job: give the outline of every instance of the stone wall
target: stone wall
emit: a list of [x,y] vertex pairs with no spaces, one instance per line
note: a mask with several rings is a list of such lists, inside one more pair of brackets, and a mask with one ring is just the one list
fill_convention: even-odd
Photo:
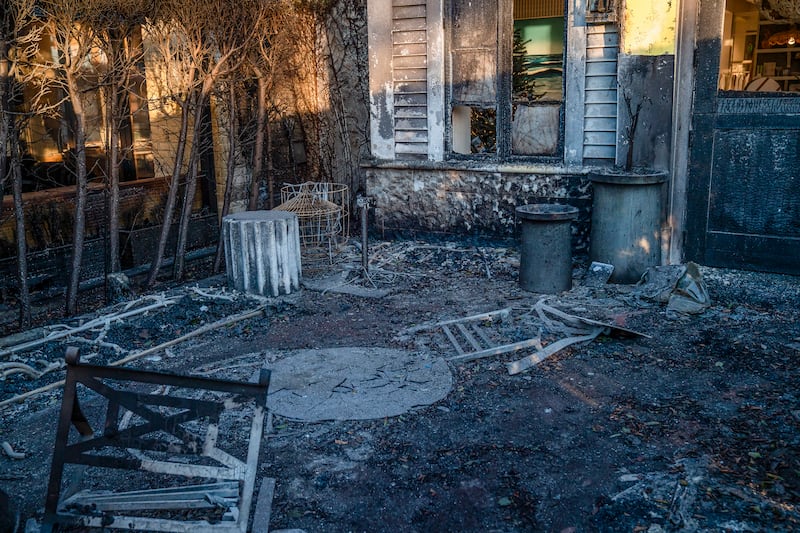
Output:
[[382,166],[367,168],[367,193],[374,208],[371,221],[373,230],[385,233],[406,232],[438,233],[465,236],[507,237],[516,236],[518,232],[515,208],[522,205],[537,203],[562,203],[572,205],[580,210],[579,218],[573,229],[575,250],[585,252],[587,248],[591,205],[591,186],[585,175],[578,173],[542,171],[532,172],[499,168],[481,170],[453,168],[402,168]]

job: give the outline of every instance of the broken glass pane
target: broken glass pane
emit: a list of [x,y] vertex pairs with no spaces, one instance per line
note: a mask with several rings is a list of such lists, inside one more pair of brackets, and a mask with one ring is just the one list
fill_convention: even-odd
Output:
[[453,107],[452,118],[452,126],[453,152],[464,154],[495,153],[496,149],[496,109],[461,105]]

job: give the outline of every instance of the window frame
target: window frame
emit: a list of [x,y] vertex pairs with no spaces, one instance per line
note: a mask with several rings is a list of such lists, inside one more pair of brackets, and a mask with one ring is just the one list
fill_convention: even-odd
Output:
[[483,162],[517,162],[562,163],[565,159],[565,114],[567,95],[567,66],[569,33],[568,29],[569,1],[564,1],[563,20],[564,26],[562,56],[562,97],[559,108],[558,140],[553,154],[514,154],[512,150],[512,132],[513,109],[512,77],[514,21],[513,12],[514,0],[496,0],[498,9],[496,35],[496,97],[494,102],[496,147],[494,152],[466,154],[454,151],[453,120],[453,108],[460,105],[477,106],[454,100],[453,81],[453,30],[454,3],[467,0],[446,0],[444,8],[445,44],[445,121],[445,160]]

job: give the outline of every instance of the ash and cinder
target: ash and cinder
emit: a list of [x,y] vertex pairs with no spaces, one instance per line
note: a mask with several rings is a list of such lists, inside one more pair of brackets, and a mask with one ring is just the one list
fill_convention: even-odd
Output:
[[[543,296],[518,288],[519,253],[503,243],[397,241],[371,243],[369,278],[363,275],[357,249],[339,256],[333,265],[303,271],[309,287],[281,298],[255,299],[226,289],[224,277],[173,288],[129,308],[154,308],[4,356],[2,361],[23,363],[42,375],[8,374],[1,383],[0,402],[62,379],[58,364],[67,345],[79,345],[84,360],[103,365],[142,353],[126,364],[138,368],[248,381],[262,366],[287,369],[283,382],[274,374],[273,403],[281,394],[295,396],[292,406],[274,406],[261,451],[257,476],[276,478],[270,528],[309,531],[642,531],[797,530],[800,526],[800,309],[800,284],[795,277],[699,267],[712,303],[702,314],[678,315],[634,285],[583,285],[586,268],[575,267],[573,290],[546,297],[543,303],[564,313],[639,332],[648,336],[600,335],[588,342],[571,344],[523,372],[511,376],[506,365],[529,355],[534,347],[469,361],[459,360],[453,344],[426,325],[507,309],[505,320],[478,324],[497,347],[536,338],[545,347],[570,335],[563,325],[543,322],[535,308]],[[11,495],[23,518],[41,518],[60,395],[56,388],[3,407],[0,435],[23,459],[0,455],[0,486]],[[121,304],[83,317],[83,322],[125,310]],[[102,481],[124,487],[126,479],[112,475]],[[301,366],[320,368],[319,375],[302,375]],[[359,353],[369,364],[357,369]],[[185,335],[185,341],[158,348]]]

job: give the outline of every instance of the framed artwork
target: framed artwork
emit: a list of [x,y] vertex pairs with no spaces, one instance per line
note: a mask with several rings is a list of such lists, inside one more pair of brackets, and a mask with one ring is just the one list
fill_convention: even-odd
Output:
[[754,32],[745,36],[744,55],[744,60],[752,60],[753,58],[754,52],[756,45],[757,36]]

